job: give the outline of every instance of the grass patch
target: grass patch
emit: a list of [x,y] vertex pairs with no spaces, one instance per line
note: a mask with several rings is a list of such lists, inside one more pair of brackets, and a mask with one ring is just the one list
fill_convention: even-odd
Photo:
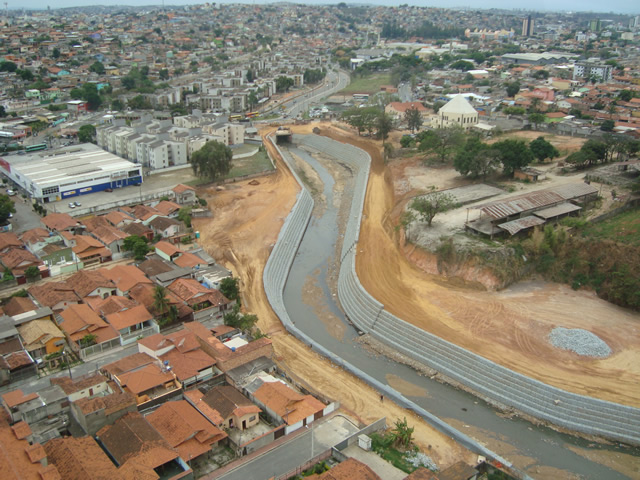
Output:
[[619,214],[609,219],[593,224],[588,224],[582,228],[582,237],[598,240],[610,240],[621,243],[634,246],[640,246],[640,209],[636,208]]
[[356,93],[364,93],[373,94],[379,92],[382,85],[389,85],[391,82],[391,73],[377,73],[364,77],[360,77],[353,79],[349,85],[338,93],[344,95]]
[[399,469],[408,474],[414,472],[417,468],[412,465],[406,460],[404,452],[402,452],[392,446],[388,434],[384,436],[377,433],[370,434],[372,441],[372,449],[384,459]]
[[250,157],[235,159],[232,162],[232,166],[231,170],[225,179],[240,177],[244,176],[273,170],[273,166],[266,152],[261,149],[254,155]]

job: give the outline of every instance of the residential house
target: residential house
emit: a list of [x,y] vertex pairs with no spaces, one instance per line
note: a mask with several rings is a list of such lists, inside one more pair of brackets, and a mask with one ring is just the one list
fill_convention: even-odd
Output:
[[209,421],[185,400],[166,402],[145,418],[165,440],[169,445],[177,451],[180,457],[189,461],[206,458],[212,453],[212,449],[227,437],[226,433]]
[[175,196],[176,203],[180,205],[191,205],[197,202],[197,198],[195,188],[182,184],[178,184],[171,190],[174,192]]
[[164,200],[156,204],[154,208],[159,211],[161,215],[171,218],[176,218],[179,212],[182,207],[178,204],[171,201]]
[[[129,296],[138,303],[145,306],[158,320],[167,312],[162,312],[157,309],[154,296],[156,286],[149,284],[138,284],[129,292]],[[193,309],[173,293],[167,290],[166,293],[166,297],[170,308],[175,307],[178,312],[178,316],[177,320],[180,322],[188,322],[193,321]]]
[[111,253],[112,258],[115,260],[122,258],[124,255],[124,241],[129,235],[110,225],[100,226],[91,232],[91,236],[98,240],[108,248]]
[[82,262],[84,266],[95,265],[93,264],[104,263],[112,260],[112,252],[100,241],[93,237],[85,235],[75,236],[74,238],[76,245],[72,249],[76,261]]
[[159,235],[163,238],[168,238],[173,237],[179,234],[184,232],[184,224],[177,220],[167,217],[157,216],[148,222],[148,226],[152,229],[155,235]]
[[64,335],[52,321],[47,319],[37,319],[16,327],[22,339],[24,347],[32,358],[37,359],[62,350],[66,344]]
[[115,347],[120,344],[120,335],[112,326],[108,324],[101,318],[86,304],[80,304],[76,305],[71,305],[65,310],[60,313],[60,321],[59,325],[66,335],[75,350],[91,347],[94,350],[101,350]]
[[141,353],[145,353],[157,359],[164,365],[170,368],[184,387],[210,379],[221,372],[215,368],[215,360],[202,350],[196,336],[190,331],[184,329],[167,335],[156,334],[138,341],[138,348]]
[[48,213],[41,221],[50,232],[60,232],[67,231],[75,234],[84,229],[84,227],[79,222],[69,215],[65,213]]
[[172,261],[177,265],[182,268],[186,268],[197,269],[208,267],[207,261],[196,255],[192,253],[188,252],[184,252]]
[[159,332],[159,327],[153,317],[143,305],[139,305],[123,311],[110,314],[106,316],[107,322],[119,332],[122,346],[133,343],[139,338],[155,334]]
[[24,244],[18,237],[15,233],[9,232],[2,232],[0,235],[0,253],[5,253],[11,249],[16,248],[24,248]]
[[[93,437],[64,437],[51,440],[45,444],[44,448],[47,455],[47,460],[58,470],[60,477],[65,480],[85,480],[90,478],[94,480],[116,480],[123,478],[119,473],[117,468]],[[158,478],[152,476],[146,478]]]
[[11,317],[36,310],[38,307],[30,298],[26,297],[21,297],[17,296],[15,297],[11,297],[9,301],[3,306],[4,313]]
[[429,115],[429,111],[422,103],[418,102],[390,102],[385,108],[385,112],[395,120],[397,121],[401,121],[405,119],[406,111],[412,109],[418,110],[418,111],[423,118]]
[[104,216],[109,223],[111,225],[115,227],[120,229],[133,222],[134,218],[124,212],[115,210],[108,213]]
[[109,364],[102,366],[100,372],[114,381],[116,377],[125,373],[137,370],[156,362],[157,360],[145,353],[134,353],[136,354],[129,355]]
[[194,311],[196,320],[207,317],[211,317],[222,318],[224,312],[233,307],[236,302],[228,299],[219,291],[214,289],[210,289],[198,283],[195,279],[187,278],[179,278],[168,285],[168,289],[191,307]]
[[23,479],[28,480],[59,480],[63,478],[53,464],[48,463],[49,459],[42,445],[38,443],[29,443],[30,431],[29,426],[23,422],[10,426],[10,419],[5,412],[0,412],[0,462],[3,472],[3,477],[9,480]]
[[151,363],[137,370],[130,371],[119,375],[115,375],[114,379],[123,390],[129,392],[136,398],[136,402],[139,407],[144,404],[151,406],[151,401],[153,404],[160,403],[170,397],[179,393],[182,386],[178,381],[176,377],[169,369],[162,367],[155,363]]
[[42,406],[42,401],[38,394],[34,392],[26,395],[21,389],[16,389],[2,395],[2,405],[7,415],[9,415],[11,423],[22,421],[21,410],[28,410]]
[[227,342],[223,343],[210,332],[205,326],[198,322],[192,322],[184,324],[184,328],[195,333],[197,337],[202,349],[216,360],[216,367],[224,372],[234,369],[262,357],[269,359],[273,359],[273,352],[272,341],[265,337],[249,342],[237,347]]
[[173,262],[184,253],[181,250],[170,243],[165,241],[160,241],[155,244],[155,253],[160,257],[165,260]]
[[112,425],[106,426],[97,433],[97,440],[115,463],[120,467],[132,464],[150,469],[162,478],[168,480],[191,477],[191,470],[186,462],[138,412],[125,414]]
[[101,316],[104,317],[113,313],[121,312],[140,305],[136,301],[129,298],[117,295],[113,295],[105,299],[96,296],[94,297],[85,297],[84,302],[91,307],[91,309]]
[[220,428],[229,429],[235,428],[239,430],[245,430],[259,423],[259,416],[261,409],[239,391],[233,387],[229,386],[217,386],[204,393],[197,389],[191,390],[185,393],[185,399],[211,422]]
[[127,392],[121,391],[118,389],[109,394],[93,397],[82,398],[70,404],[70,410],[73,418],[82,429],[86,435],[93,436],[102,428],[107,425],[113,424],[119,418],[128,413],[137,411],[137,405],[134,396]]
[[89,399],[98,396],[103,396],[111,393],[112,391],[108,384],[108,378],[98,373],[86,375],[82,377],[74,379],[65,376],[51,379],[50,381],[52,385],[58,385],[64,392],[69,402],[75,402],[82,399]]
[[43,262],[30,252],[22,248],[13,248],[4,253],[0,254],[0,261],[5,268],[11,271],[12,275],[17,279],[19,284],[23,284],[26,283],[26,271],[32,267],[36,268],[40,273]]
[[102,269],[91,271],[83,270],[76,273],[67,279],[66,284],[72,288],[80,298],[84,298],[88,296],[97,296],[106,299],[108,296],[117,294],[117,289],[115,283],[111,280],[103,275]]
[[306,425],[323,416],[324,404],[311,395],[304,395],[294,390],[284,382],[269,375],[257,378],[244,388],[252,395],[252,400],[262,407],[271,417],[279,422],[292,426],[302,421],[302,425]]
[[60,312],[70,305],[74,305],[80,303],[81,299],[76,293],[73,288],[65,283],[50,282],[39,285],[34,285],[28,289],[29,295],[41,306],[50,308],[55,312]]
[[129,223],[122,227],[122,231],[129,236],[138,236],[147,239],[148,242],[152,241],[154,237],[154,233],[152,229],[145,225],[141,222],[132,222],[134,223]]
[[118,265],[108,269],[106,268],[101,270],[101,274],[112,281],[115,285],[120,295],[126,295],[136,286],[140,284],[147,284],[152,285],[153,283],[140,268],[133,265]]

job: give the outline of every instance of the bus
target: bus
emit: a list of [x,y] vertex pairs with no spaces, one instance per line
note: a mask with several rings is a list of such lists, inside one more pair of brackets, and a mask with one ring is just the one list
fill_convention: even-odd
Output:
[[45,143],[39,143],[41,144],[36,144],[28,146],[25,147],[25,150],[27,153],[30,152],[38,151],[47,149],[47,144]]
[[229,117],[229,121],[238,121],[244,118],[242,115],[230,115]]
[[369,94],[353,94],[353,98],[354,100],[363,101],[368,101],[369,97]]
[[256,111],[254,112],[250,112],[246,114],[246,118],[253,118],[258,116],[259,114],[260,113]]

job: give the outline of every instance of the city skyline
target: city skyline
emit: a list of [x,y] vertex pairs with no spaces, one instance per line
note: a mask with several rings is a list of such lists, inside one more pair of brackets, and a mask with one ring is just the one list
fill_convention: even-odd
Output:
[[[426,7],[488,9],[497,9],[531,11],[551,11],[590,12],[607,14],[640,14],[640,4],[623,0],[615,0],[605,3],[595,0],[586,0],[579,2],[572,0],[561,0],[557,2],[543,2],[537,5],[537,9],[531,9],[531,3],[523,1],[491,0],[463,0],[459,3],[453,4],[447,0],[436,0],[427,2],[409,1],[404,3],[411,5]],[[22,2],[8,2],[9,10],[31,9],[40,10],[49,7],[53,9],[92,6],[85,0],[64,0],[54,2],[50,0],[29,0]],[[99,0],[94,6],[155,6],[162,5],[162,1],[144,0]],[[188,0],[165,0],[165,6],[182,6],[203,4],[207,2]],[[238,1],[225,0],[212,3],[231,4],[235,3],[254,4],[267,4],[276,2],[260,0]],[[392,6],[393,2],[386,0],[371,0],[364,2],[353,2],[360,5]],[[314,0],[308,0],[304,2],[289,2],[319,5],[336,5],[338,1]]]

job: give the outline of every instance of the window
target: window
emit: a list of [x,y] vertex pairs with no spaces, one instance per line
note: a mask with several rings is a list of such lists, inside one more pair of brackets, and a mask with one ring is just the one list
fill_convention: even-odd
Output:
[[55,187],[47,187],[42,190],[42,194],[45,195],[50,195],[55,193],[59,193],[59,187],[57,186],[53,186]]
[[249,422],[252,422],[256,420],[256,416],[254,415],[249,418]]

